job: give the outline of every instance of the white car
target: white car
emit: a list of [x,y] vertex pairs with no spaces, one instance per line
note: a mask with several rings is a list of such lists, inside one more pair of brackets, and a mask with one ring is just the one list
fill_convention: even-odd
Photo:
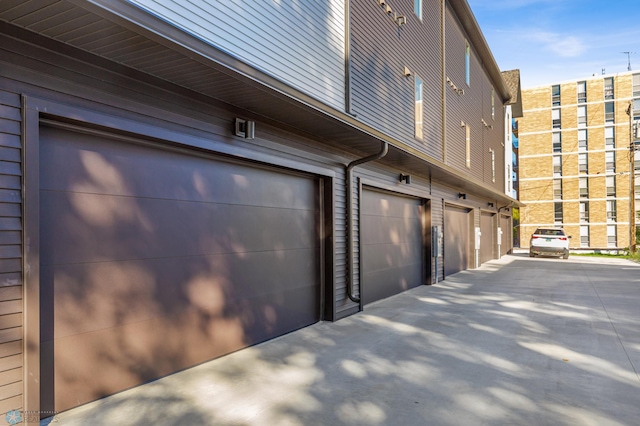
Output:
[[538,228],[531,237],[530,242],[529,256],[534,257],[538,255],[551,255],[560,256],[567,260],[569,256],[569,242],[570,236],[566,235],[565,231],[561,228]]

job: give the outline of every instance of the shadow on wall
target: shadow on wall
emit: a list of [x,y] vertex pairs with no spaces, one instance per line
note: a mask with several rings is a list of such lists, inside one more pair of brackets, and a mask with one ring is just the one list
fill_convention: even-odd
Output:
[[156,378],[316,322],[319,318],[315,197],[317,185],[314,180],[258,168],[150,148],[52,128],[41,129],[40,233],[41,245],[41,353],[43,410],[63,410]]

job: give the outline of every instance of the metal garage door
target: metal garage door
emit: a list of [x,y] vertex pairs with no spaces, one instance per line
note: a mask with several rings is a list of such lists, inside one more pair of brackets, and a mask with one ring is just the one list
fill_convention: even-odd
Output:
[[421,200],[373,190],[366,190],[362,192],[361,213],[361,228],[363,272],[362,283],[362,295],[364,303],[369,303],[424,284],[423,271],[424,246],[423,240]]
[[495,214],[492,213],[482,212],[480,219],[481,236],[480,253],[480,263],[484,263],[494,258],[494,248],[496,244],[496,239],[497,233],[494,222]]
[[132,144],[55,128],[42,128],[40,148],[40,248],[42,409],[60,411],[173,372],[314,323],[320,318],[316,198],[317,182],[311,178],[149,146]]
[[444,218],[444,260],[445,276],[450,275],[468,268],[469,262],[470,226],[470,210],[453,206],[446,206]]
[[500,226],[502,231],[501,238],[500,255],[503,256],[507,254],[512,248],[512,232],[511,221],[509,216],[502,215],[500,218]]

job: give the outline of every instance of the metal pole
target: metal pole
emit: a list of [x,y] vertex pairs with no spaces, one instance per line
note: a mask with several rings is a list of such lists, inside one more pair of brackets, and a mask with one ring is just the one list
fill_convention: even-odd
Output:
[[630,253],[635,253],[636,249],[636,241],[635,210],[635,145],[634,141],[635,137],[633,118],[633,102],[630,102],[627,112],[629,115],[629,134],[630,138],[629,145],[629,177],[630,175],[629,184],[629,249]]

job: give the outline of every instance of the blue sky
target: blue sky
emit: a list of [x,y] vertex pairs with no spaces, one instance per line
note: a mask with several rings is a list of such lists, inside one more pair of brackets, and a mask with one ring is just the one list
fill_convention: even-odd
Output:
[[606,75],[627,71],[627,55],[622,53],[626,51],[637,52],[630,55],[632,71],[640,70],[640,0],[467,0],[501,70],[520,69],[522,87],[526,88],[582,78],[601,73],[604,67]]

